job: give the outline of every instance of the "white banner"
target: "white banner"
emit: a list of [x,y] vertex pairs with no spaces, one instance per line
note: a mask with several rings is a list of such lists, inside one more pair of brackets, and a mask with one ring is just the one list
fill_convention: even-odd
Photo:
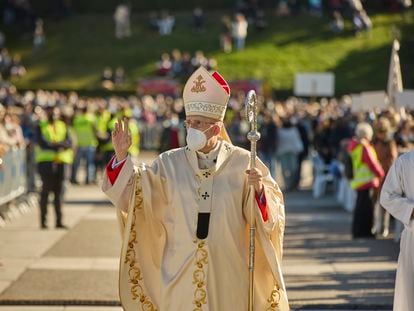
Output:
[[414,90],[404,90],[404,91],[396,93],[395,96],[395,103],[397,107],[402,108],[400,107],[405,107],[409,109],[414,109]]
[[334,96],[335,92],[335,77],[333,73],[327,72],[325,73],[297,73],[295,76],[294,94],[297,96]]
[[386,95],[385,91],[371,91],[367,92],[362,92],[361,95],[361,104],[364,108],[364,111],[377,110],[384,110],[389,108],[388,99]]
[[359,94],[351,94],[352,103],[351,108],[351,112],[355,113],[357,112],[366,111],[368,110],[364,110],[364,108],[362,105],[361,95]]

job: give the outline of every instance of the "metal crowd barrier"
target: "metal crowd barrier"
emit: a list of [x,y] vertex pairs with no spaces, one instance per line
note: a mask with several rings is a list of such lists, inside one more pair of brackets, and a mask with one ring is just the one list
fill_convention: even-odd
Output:
[[26,157],[26,149],[19,149],[15,148],[8,151],[2,158],[2,163],[0,169],[0,206],[8,203],[17,198],[26,192],[27,184]]

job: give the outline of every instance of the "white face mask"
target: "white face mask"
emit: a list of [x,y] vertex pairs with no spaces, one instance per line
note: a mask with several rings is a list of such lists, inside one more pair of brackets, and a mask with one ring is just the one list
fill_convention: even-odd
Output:
[[190,150],[195,151],[197,151],[201,149],[205,146],[207,142],[207,138],[204,132],[190,127],[190,128],[187,129],[187,134],[186,138],[187,144]]

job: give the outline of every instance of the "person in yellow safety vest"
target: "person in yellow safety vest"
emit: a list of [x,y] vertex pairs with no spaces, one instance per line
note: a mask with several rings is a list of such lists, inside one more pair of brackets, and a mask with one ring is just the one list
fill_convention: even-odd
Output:
[[129,128],[129,129],[131,136],[132,141],[131,146],[128,151],[131,156],[133,157],[137,157],[139,153],[140,149],[140,134],[139,130],[138,123],[133,117],[131,109],[124,109],[121,114],[121,118],[125,118],[128,120]]
[[75,159],[72,167],[71,180],[71,184],[78,184],[77,179],[77,173],[82,159],[84,159],[86,163],[86,177],[85,184],[92,184],[95,180],[95,156],[97,145],[98,145],[96,125],[95,124],[96,120],[94,115],[89,113],[87,107],[82,107],[79,112],[74,117],[72,126],[76,137],[77,147]]
[[65,175],[65,165],[73,163],[73,156],[72,143],[68,128],[64,122],[58,119],[57,112],[53,106],[47,106],[45,112],[48,119],[39,121],[39,125],[36,132],[37,144],[35,148],[35,160],[38,167],[38,171],[42,181],[42,187],[40,195],[40,213],[41,229],[47,229],[47,211],[48,197],[50,192],[54,192],[54,205],[56,217],[56,228],[68,229],[62,222],[62,200],[63,186]]
[[355,132],[356,138],[352,139],[347,147],[352,161],[353,175],[351,182],[351,186],[357,193],[357,197],[353,213],[352,232],[353,238],[376,237],[372,232],[373,224],[373,209],[374,207],[371,190],[379,187],[381,179],[384,177],[384,172],[377,158],[375,150],[371,144],[373,133],[372,127],[367,123],[359,123],[356,128]]
[[104,104],[100,103],[99,104],[98,108],[95,112],[96,125],[97,135],[98,144],[95,157],[95,177],[98,170],[102,170],[106,164],[103,160],[104,153],[103,148],[107,142],[109,142],[111,138],[110,133],[108,133],[108,124],[111,119],[111,114],[106,108]]
[[[138,156],[140,149],[140,134],[138,124],[136,120],[132,117],[132,113],[130,109],[123,109],[116,115],[112,117],[108,124],[108,128],[107,129],[110,134],[115,127],[115,125],[120,119],[125,118],[129,120],[129,130],[131,134],[131,146],[128,150],[129,154],[134,157]],[[103,146],[104,154],[104,159],[107,164],[110,161],[114,154],[114,148],[111,141],[109,141]]]

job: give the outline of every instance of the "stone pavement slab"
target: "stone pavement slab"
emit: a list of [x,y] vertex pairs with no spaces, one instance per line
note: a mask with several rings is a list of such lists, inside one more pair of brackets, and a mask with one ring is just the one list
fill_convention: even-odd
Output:
[[52,269],[48,270],[30,269],[23,273],[17,282],[15,282],[1,294],[0,300],[9,301],[18,301],[22,300],[31,301],[99,301],[118,301],[118,271],[96,270],[56,270]]
[[391,308],[393,299],[396,264],[398,253],[398,244],[394,243],[392,239],[366,239],[352,240],[350,233],[352,215],[338,206],[331,195],[317,200],[311,199],[310,192],[305,192],[286,193],[286,206],[287,224],[286,228],[283,267],[288,294],[292,306],[298,308],[304,307],[308,308],[312,306],[331,309],[336,306],[358,308],[378,307],[380,309]]
[[[45,254],[45,256],[60,257],[58,256],[67,257],[117,257],[120,253],[121,241],[120,232],[117,221],[116,219],[90,219],[88,218],[81,221],[69,232],[49,250]],[[105,208],[109,214],[115,214],[115,209],[106,207]]]

